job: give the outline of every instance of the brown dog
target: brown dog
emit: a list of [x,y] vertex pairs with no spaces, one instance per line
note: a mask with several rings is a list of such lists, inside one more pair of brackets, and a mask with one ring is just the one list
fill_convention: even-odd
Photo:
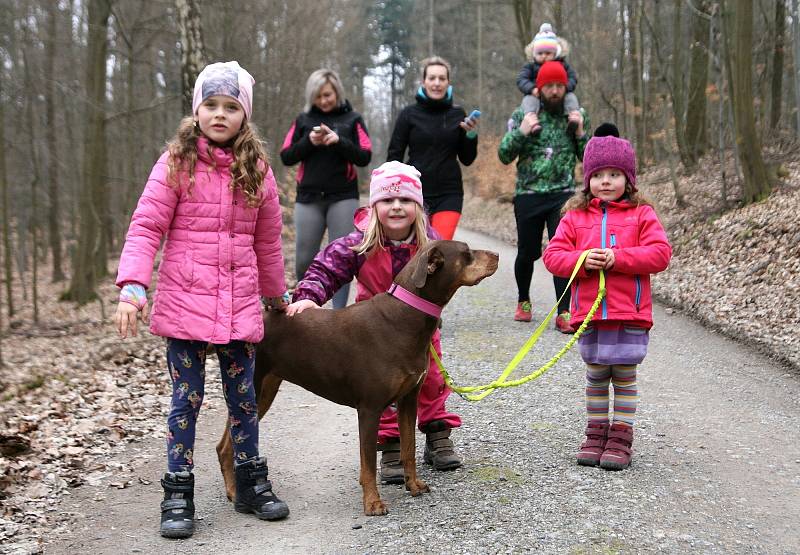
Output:
[[[269,312],[265,319],[266,336],[257,347],[254,383],[258,404],[259,420],[267,412],[277,393],[281,380],[287,380],[331,401],[357,409],[360,446],[360,481],[365,515],[384,515],[388,511],[378,492],[376,482],[376,445],[380,414],[390,403],[397,403],[401,450],[406,488],[414,497],[430,489],[417,477],[415,461],[415,430],[417,395],[428,367],[428,345],[437,326],[438,318],[428,315],[386,292],[340,310],[307,310],[290,318],[281,313]],[[497,270],[498,255],[492,252],[470,250],[465,243],[452,241],[434,241],[423,247],[398,275],[394,283],[437,306],[444,306],[460,286],[473,286]],[[229,500],[233,499],[235,490],[232,445],[227,425],[217,450]]]

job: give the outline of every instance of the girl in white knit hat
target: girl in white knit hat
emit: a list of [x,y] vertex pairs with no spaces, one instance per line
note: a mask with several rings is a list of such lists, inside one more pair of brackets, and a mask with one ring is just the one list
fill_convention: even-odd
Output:
[[[543,23],[531,43],[526,46],[525,51],[528,61],[519,72],[517,79],[517,85],[520,91],[525,95],[522,102],[522,107],[525,114],[530,113],[538,114],[541,106],[539,98],[539,89],[536,84],[539,70],[545,62],[554,60],[559,62],[563,65],[568,77],[567,92],[564,98],[564,112],[569,113],[580,109],[579,101],[574,92],[577,85],[577,75],[575,71],[566,60],[569,49],[568,43],[562,38],[557,36],[549,23]],[[541,132],[542,128],[538,123],[532,129],[531,133],[535,136]],[[571,122],[567,129],[569,133],[574,133],[578,125]]]

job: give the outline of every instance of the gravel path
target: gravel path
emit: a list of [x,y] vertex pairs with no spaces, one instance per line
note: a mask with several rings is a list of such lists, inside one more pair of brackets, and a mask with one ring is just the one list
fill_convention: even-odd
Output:
[[[361,512],[355,411],[330,403],[287,384],[262,428],[262,445],[268,457],[276,491],[288,502],[293,513],[286,521],[267,524],[234,512],[224,496],[213,449],[225,412],[217,381],[211,379],[197,437],[199,529],[190,541],[165,541],[157,535],[157,518],[162,466],[162,440],[154,439],[127,448],[135,467],[132,485],[125,489],[85,486],[75,489],[58,509],[71,522],[69,535],[47,538],[46,553],[354,553],[765,553],[800,553],[800,439],[800,383],[794,373],[672,311],[656,308],[650,353],[639,373],[641,400],[636,431],[634,465],[619,473],[575,466],[573,457],[584,425],[582,361],[574,350],[541,379],[522,387],[499,392],[474,405],[452,395],[449,406],[463,416],[464,426],[453,434],[466,466],[451,473],[435,473],[421,464],[421,475],[432,487],[431,494],[412,499],[398,486],[379,487],[391,510],[389,516],[366,518]],[[494,378],[536,326],[514,322],[510,318],[516,300],[513,273],[514,249],[484,235],[460,230],[459,237],[475,248],[489,248],[500,253],[500,270],[477,287],[460,290],[444,313],[443,342],[445,361],[457,382],[468,384]],[[535,321],[541,319],[554,301],[551,278],[537,263],[533,289]],[[538,367],[564,343],[566,337],[550,329],[522,365],[526,373]],[[417,434],[419,457],[423,437]]]

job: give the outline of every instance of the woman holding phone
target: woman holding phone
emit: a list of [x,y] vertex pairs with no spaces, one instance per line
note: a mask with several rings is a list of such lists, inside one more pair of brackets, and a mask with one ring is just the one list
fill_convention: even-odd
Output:
[[[359,202],[357,166],[364,167],[371,161],[371,142],[363,119],[344,97],[344,89],[336,71],[322,68],[313,72],[306,82],[306,104],[303,112],[298,115],[285,137],[280,153],[281,160],[287,166],[301,164],[297,172],[297,192],[294,217],[296,230],[296,277],[299,281],[320,249],[323,236],[327,228],[329,242],[353,232],[353,216]],[[349,284],[340,289],[332,299],[333,308],[343,308],[347,303]]]
[[[476,110],[468,117],[462,107],[453,104],[453,94],[450,82],[450,64],[441,57],[435,56],[422,61],[422,83],[415,96],[415,103],[407,106],[401,111],[396,121],[389,146],[387,161],[397,160],[415,166],[421,173],[425,207],[431,220],[431,224],[444,239],[452,239],[461,216],[463,201],[463,183],[459,162],[469,166],[477,157],[477,126],[480,113]],[[408,149],[408,160],[404,159]]]

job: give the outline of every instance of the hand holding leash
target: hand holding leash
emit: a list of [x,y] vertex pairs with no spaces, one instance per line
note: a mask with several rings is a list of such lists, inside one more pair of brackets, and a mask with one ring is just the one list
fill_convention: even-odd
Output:
[[584,266],[587,271],[596,270],[609,269],[615,264],[615,256],[613,250],[608,248],[604,249],[596,249],[590,249],[585,260]]

